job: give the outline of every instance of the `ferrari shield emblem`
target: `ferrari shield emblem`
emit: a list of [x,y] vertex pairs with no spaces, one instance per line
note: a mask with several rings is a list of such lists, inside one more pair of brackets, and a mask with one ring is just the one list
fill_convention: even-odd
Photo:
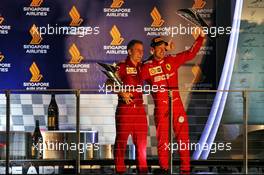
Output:
[[166,69],[170,71],[171,69],[171,65],[170,64],[166,64]]

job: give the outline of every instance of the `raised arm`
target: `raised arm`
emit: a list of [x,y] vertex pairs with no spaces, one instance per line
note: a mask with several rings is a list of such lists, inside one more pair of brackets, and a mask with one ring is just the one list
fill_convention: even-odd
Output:
[[170,56],[171,59],[173,59],[173,62],[176,62],[178,66],[179,66],[190,60],[192,60],[196,56],[200,49],[202,45],[205,38],[205,34],[203,32],[201,28],[200,31],[199,29],[200,34],[195,41],[191,48],[187,50],[177,54],[174,56]]

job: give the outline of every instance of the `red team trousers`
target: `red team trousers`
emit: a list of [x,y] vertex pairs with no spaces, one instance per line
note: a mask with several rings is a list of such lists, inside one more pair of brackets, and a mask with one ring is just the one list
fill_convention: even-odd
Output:
[[185,63],[185,62],[194,58],[202,45],[204,37],[199,36],[193,45],[190,49],[178,54],[174,56],[168,55],[164,59],[158,60],[154,58],[147,60],[143,65],[141,69],[141,79],[146,81],[148,84],[158,86],[160,89],[160,91],[151,93],[153,97],[155,104],[155,119],[157,135],[158,144],[158,148],[159,162],[162,169],[169,169],[169,151],[168,147],[169,143],[169,106],[168,89],[174,90],[172,104],[173,102],[173,127],[175,135],[177,142],[173,147],[179,151],[181,164],[180,169],[182,171],[190,171],[190,153],[188,148],[189,142],[189,130],[187,117],[178,91],[178,68]]
[[144,108],[145,107],[141,104],[133,106],[123,105],[119,105],[117,109],[116,116],[116,130],[115,153],[115,157],[116,171],[119,172],[124,172],[126,169],[124,162],[124,160],[126,148],[128,136],[131,134],[136,150],[137,165],[138,165],[139,172],[147,172],[146,152],[147,138],[147,123],[146,114]]
[[[173,127],[177,144],[172,145],[174,150],[178,150],[180,156],[181,166],[181,170],[190,171],[190,152],[186,146],[188,146],[189,140],[189,129],[187,117],[182,103],[179,95],[177,92],[173,92]],[[159,161],[161,168],[165,169],[169,169],[169,142],[170,144],[169,137],[169,125],[170,121],[169,114],[169,107],[168,92],[166,91],[160,95],[164,95],[164,98],[158,98],[162,101],[156,101],[156,105],[154,113],[155,115],[156,132],[158,143],[158,149]]]
[[[128,136],[131,134],[136,150],[136,155],[138,168],[140,173],[144,173],[147,172],[146,150],[147,142],[147,120],[145,111],[143,103],[142,92],[130,92],[133,96],[133,102],[130,104],[125,104],[120,96],[119,97],[118,105],[116,111],[116,135],[114,157],[115,157],[116,173],[122,173],[126,171],[124,160],[125,155]],[[131,85],[136,87],[139,85],[143,85],[139,75],[140,71],[140,64],[136,67],[128,57],[124,62],[117,64],[117,73],[122,81],[126,85]]]

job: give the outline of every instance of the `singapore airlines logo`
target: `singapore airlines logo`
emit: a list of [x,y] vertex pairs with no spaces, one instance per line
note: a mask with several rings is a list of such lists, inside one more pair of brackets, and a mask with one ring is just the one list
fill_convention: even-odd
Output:
[[69,13],[70,16],[72,20],[70,24],[70,26],[76,26],[74,27],[80,26],[83,21],[83,20],[80,15],[76,7],[74,6],[73,6]]
[[31,44],[36,45],[40,44],[43,39],[42,39],[41,35],[38,30],[37,26],[34,24],[33,25],[30,30],[30,33],[32,37],[32,39],[30,43]]
[[110,33],[111,37],[112,37],[112,41],[111,41],[110,45],[104,45],[104,49],[106,52],[106,54],[116,54],[114,55],[123,54],[127,54],[127,48],[124,44],[123,46],[122,44],[124,40],[124,38],[122,37],[120,32],[116,25],[113,25],[113,26],[109,33]]
[[73,43],[69,50],[70,56],[71,54],[71,59],[69,63],[72,64],[79,64],[83,59],[83,55],[82,57],[76,45],[74,44]]
[[117,27],[115,26],[117,25],[114,25],[111,30],[110,32],[110,36],[111,34],[113,41],[112,39],[111,45],[112,45],[116,46],[121,45],[124,40],[124,38],[122,38],[120,33]]
[[25,53],[30,54],[47,54],[49,49],[50,49],[50,45],[42,44],[41,43],[43,39],[42,36],[41,32],[41,28],[37,27],[34,23],[31,28],[30,27],[29,32],[32,38],[29,44],[27,44],[23,45],[23,50],[24,48]]
[[80,62],[85,58],[81,55],[81,54],[75,43],[74,43],[70,46],[69,51],[69,53],[71,57],[70,61],[67,63],[62,65],[63,69],[65,69],[65,73],[87,73],[89,68],[90,68],[90,64],[84,63],[84,64]]
[[5,57],[4,56],[0,51],[0,63]]
[[33,62],[29,69],[29,70],[31,74],[31,78],[29,82],[23,82],[23,86],[27,89],[25,90],[46,90],[49,86],[49,82],[45,82],[41,81],[43,80],[43,75],[41,74],[39,69],[36,63],[34,62]]
[[7,63],[1,64],[2,61],[6,58],[5,57],[4,55],[1,51],[0,54],[0,61],[1,66],[0,70],[0,74],[1,72],[5,73],[10,71],[9,70],[11,67],[11,63],[5,62]]
[[124,0],[113,0],[112,5],[111,3],[111,8],[119,8],[124,4]]
[[161,27],[164,23],[164,21],[161,16],[157,8],[155,6],[151,13],[151,18],[152,16],[153,21],[151,25],[151,27]]
[[32,0],[31,4],[29,5],[32,7],[39,7],[43,2],[43,0]]
[[123,4],[125,3],[124,0],[112,0],[112,4],[106,8],[103,8],[103,12],[104,12],[106,17],[119,17],[123,18],[124,17],[128,17],[131,12],[131,8],[122,8]]
[[45,0],[31,0],[31,2],[29,6],[26,6],[22,7],[23,10],[25,14],[25,16],[48,16],[48,14],[50,11],[50,7],[42,7],[42,5],[44,1]]
[[170,34],[170,28],[172,27],[167,26],[163,26],[165,22],[162,18],[162,17],[156,6],[154,6],[154,7],[150,13],[150,15],[152,19],[153,20],[151,25],[147,27],[148,26],[144,27],[144,31],[145,31],[147,36],[169,36]]
[[0,24],[1,26],[4,21],[4,19],[1,15],[0,18]]
[[193,4],[192,8],[196,9],[200,9],[204,8],[205,4],[206,6],[206,1],[204,0],[194,0],[194,4]]
[[11,26],[9,25],[4,25],[5,21],[5,19],[3,16],[2,17],[0,13],[0,35],[4,34],[8,34],[11,29]]
[[35,82],[33,83],[37,82],[40,82],[43,77],[40,73],[40,71],[38,67],[34,61],[30,67],[30,69],[29,69],[32,75],[31,80],[30,78],[30,82]]

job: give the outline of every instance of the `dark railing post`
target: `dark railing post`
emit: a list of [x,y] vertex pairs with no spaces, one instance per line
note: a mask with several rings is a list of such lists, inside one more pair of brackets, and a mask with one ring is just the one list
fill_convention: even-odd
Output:
[[10,138],[10,91],[7,90],[5,93],[6,97],[6,162],[5,167],[6,167],[5,171],[6,173],[4,174],[9,175],[9,159],[10,161],[9,156],[10,152],[9,148],[10,144],[9,145],[10,141],[9,142]]
[[243,135],[243,168],[244,174],[248,174],[248,91],[243,91],[243,132],[244,130]]
[[[77,134],[76,140],[78,146],[80,142],[80,90],[77,90],[76,93],[76,136]],[[79,151],[81,150],[77,149],[76,152],[77,150],[76,157],[76,175],[79,175],[80,173],[80,153]]]
[[169,117],[170,120],[168,121],[170,122],[169,125],[169,131],[168,135],[169,133],[170,149],[169,160],[170,170],[169,170],[171,175],[172,173],[173,175],[173,95],[172,90],[169,90]]

